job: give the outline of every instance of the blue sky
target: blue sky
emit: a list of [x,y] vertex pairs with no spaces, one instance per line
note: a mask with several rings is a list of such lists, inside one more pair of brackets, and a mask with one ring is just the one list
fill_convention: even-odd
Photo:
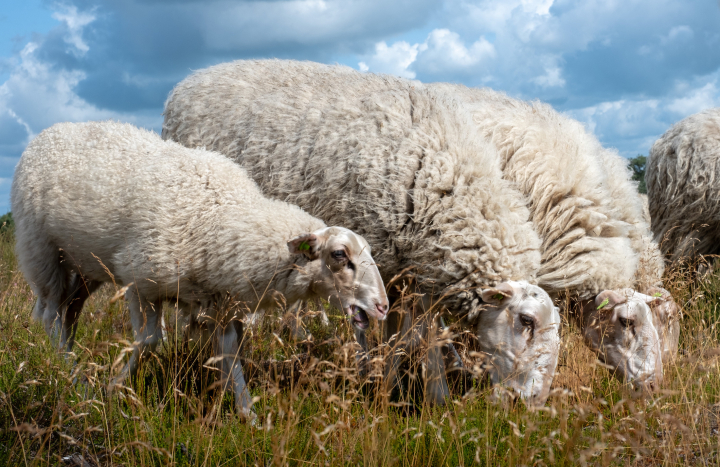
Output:
[[345,64],[361,70],[390,73],[424,81],[450,81],[502,90],[515,97],[542,100],[586,124],[606,146],[617,148],[625,157],[647,152],[652,142],[674,122],[706,108],[720,106],[720,3],[716,0],[443,0],[219,0],[68,0],[59,2],[34,0],[3,0],[0,10],[0,212],[9,209],[9,189],[14,167],[28,141],[55,122],[116,119],[159,131],[163,103],[170,89],[193,70],[233,59],[271,57],[302,59]]

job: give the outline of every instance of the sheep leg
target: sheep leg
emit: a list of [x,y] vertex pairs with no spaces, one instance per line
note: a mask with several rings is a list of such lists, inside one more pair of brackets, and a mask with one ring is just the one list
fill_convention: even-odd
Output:
[[357,343],[360,345],[361,349],[356,352],[356,362],[358,369],[359,375],[363,378],[367,376],[368,372],[368,350],[367,339],[365,330],[358,329],[353,327]]
[[62,330],[60,340],[60,347],[65,348],[67,352],[71,351],[74,344],[75,336],[77,328],[78,318],[86,301],[92,293],[96,291],[102,283],[97,281],[86,280],[78,273],[73,279],[71,287],[72,292],[66,301],[67,304],[62,321]]
[[304,303],[302,300],[296,302],[288,309],[290,333],[293,339],[297,341],[301,341],[306,340],[308,336],[307,332],[303,329],[300,316]]
[[235,399],[235,405],[238,412],[247,417],[252,417],[252,403],[243,373],[239,355],[242,347],[243,327],[242,322],[234,320],[226,326],[218,325],[215,330],[214,349],[214,355],[220,359],[220,368],[223,381],[223,393],[231,383]]
[[426,379],[425,383],[426,399],[432,403],[438,405],[444,405],[446,400],[450,395],[449,387],[447,381],[445,364],[442,351],[442,344],[438,344],[438,331],[442,329],[439,325],[438,321],[432,317],[430,297],[427,294],[422,297],[421,305],[423,309],[423,315],[420,321],[422,325],[420,331],[427,339],[428,350],[426,356]]
[[161,321],[162,315],[162,302],[159,300],[151,302],[141,295],[135,286],[129,288],[126,294],[126,299],[129,309],[131,322],[135,336],[135,347],[129,361],[125,366],[122,371],[117,382],[121,381],[128,375],[134,378],[139,367],[141,359],[148,355],[146,351],[153,352],[162,337]]
[[412,316],[408,316],[409,311],[402,307],[400,311],[391,311],[386,318],[384,325],[384,342],[390,344],[390,355],[387,357],[385,366],[384,377],[387,393],[389,394],[396,388],[404,393],[403,385],[398,373],[401,364],[407,351],[406,346],[406,338],[411,329]]

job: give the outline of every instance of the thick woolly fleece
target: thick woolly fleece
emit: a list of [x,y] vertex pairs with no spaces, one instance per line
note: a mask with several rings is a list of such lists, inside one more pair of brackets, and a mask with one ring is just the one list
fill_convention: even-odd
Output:
[[677,123],[655,142],[650,151],[646,169],[649,209],[652,220],[652,230],[663,251],[673,262],[696,254],[707,255],[720,254],[720,108],[714,108],[693,115]]
[[649,227],[643,216],[642,202],[625,160],[614,151],[606,149],[578,122],[560,114],[546,104],[516,100],[493,90],[438,83],[426,86],[455,96],[472,115],[477,128],[497,149],[504,176],[513,181],[528,199],[533,224],[542,241],[542,261],[537,283],[551,294],[566,290],[578,294],[581,299],[591,298],[603,290],[634,286],[641,289],[661,283],[663,264],[657,245],[652,243]]
[[243,169],[221,155],[203,150],[188,149],[176,143],[162,141],[157,134],[125,124],[111,122],[60,123],[44,131],[29,144],[16,169],[11,194],[12,211],[16,220],[17,256],[22,270],[39,296],[61,296],[72,270],[79,271],[88,280],[126,284],[134,282],[142,295],[151,301],[174,297],[190,302],[207,299],[217,293],[228,293],[251,305],[273,279],[273,288],[291,296],[307,295],[309,277],[303,274],[277,273],[292,262],[286,241],[300,234],[324,228],[325,224],[295,206],[265,198]]
[[271,60],[227,62],[195,73],[176,86],[166,104],[163,137],[192,148],[201,146],[224,154],[247,169],[266,195],[296,204],[329,224],[342,220],[344,225],[367,238],[385,281],[406,268],[437,296],[448,294],[446,302],[454,312],[468,312],[479,307],[479,288],[510,280],[534,280],[540,262],[539,239],[533,229],[525,199],[512,182],[503,179],[496,150],[476,131],[471,114],[450,95],[434,92],[421,84],[394,77],[359,73],[349,68],[306,62]]
[[[367,237],[386,277],[406,266],[425,266],[426,276],[443,287],[476,270],[473,279],[461,282],[465,285],[485,285],[515,277],[535,281],[550,293],[568,290],[588,299],[605,289],[658,285],[664,267],[642,215],[641,201],[622,157],[606,149],[577,122],[562,116],[545,104],[520,102],[495,91],[443,84],[424,85],[394,77],[364,74],[346,67],[303,62],[270,60],[232,62],[197,72],[176,86],[166,104],[164,136],[191,147],[206,147],[223,153],[244,165],[268,195],[293,202],[331,223],[333,216],[350,214],[358,222],[352,226]],[[538,265],[535,239],[527,230],[523,205],[528,201],[535,234],[542,240],[542,263]],[[327,191],[319,194],[315,185],[331,180]]]

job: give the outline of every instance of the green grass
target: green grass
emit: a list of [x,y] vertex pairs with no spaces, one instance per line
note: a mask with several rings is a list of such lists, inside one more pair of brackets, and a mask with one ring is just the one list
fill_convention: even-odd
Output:
[[[35,298],[19,272],[13,254],[12,229],[0,232],[0,465],[126,465],[130,466],[209,465],[489,465],[718,465],[720,419],[720,379],[718,334],[720,275],[694,281],[679,276],[668,280],[671,290],[685,305],[678,362],[667,367],[664,389],[651,396],[634,393],[614,379],[595,360],[570,325],[564,327],[561,360],[552,395],[544,409],[531,411],[521,404],[505,405],[492,402],[492,388],[476,387],[467,396],[455,395],[445,407],[431,407],[420,403],[411,411],[358,378],[354,359],[355,343],[348,322],[331,310],[331,325],[324,328],[316,316],[304,319],[314,343],[293,343],[278,315],[268,316],[249,338],[247,352],[258,418],[254,427],[234,416],[231,396],[217,393],[214,371],[202,366],[208,352],[187,345],[174,325],[172,309],[167,308],[168,340],[128,386],[107,394],[106,385],[118,370],[132,335],[124,302],[109,303],[115,291],[108,287],[89,299],[81,316],[74,358],[56,352],[40,325],[29,318]],[[380,329],[373,324],[370,337],[377,343]],[[472,363],[466,346],[461,346],[468,364]]]

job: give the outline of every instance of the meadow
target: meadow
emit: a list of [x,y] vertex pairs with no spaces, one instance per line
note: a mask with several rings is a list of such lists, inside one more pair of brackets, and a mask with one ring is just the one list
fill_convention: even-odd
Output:
[[[403,396],[385,391],[377,375],[389,349],[381,347],[371,357],[374,379],[359,375],[355,359],[356,345],[350,323],[336,311],[329,308],[330,326],[323,326],[317,312],[309,311],[303,319],[309,338],[298,342],[290,336],[283,313],[266,316],[258,328],[247,332],[244,367],[251,376],[256,418],[254,425],[235,416],[231,395],[221,396],[215,370],[207,362],[207,350],[185,341],[171,305],[166,305],[167,338],[133,381],[109,391],[108,384],[118,372],[133,340],[127,311],[122,300],[112,300],[119,288],[108,285],[88,300],[80,320],[74,355],[63,355],[53,348],[40,323],[31,320],[34,297],[16,265],[12,227],[0,228],[0,465],[140,466],[161,465],[419,465],[720,465],[720,348],[718,332],[720,293],[720,273],[698,277],[669,270],[665,285],[683,307],[679,355],[675,362],[666,366],[664,388],[650,395],[636,392],[615,379],[585,346],[570,322],[563,323],[561,359],[550,399],[542,409],[530,409],[522,403],[500,402],[480,375],[475,379],[455,378],[455,393],[444,407],[430,406],[422,401],[422,373],[422,365],[413,366],[404,382],[411,389]],[[478,368],[470,333],[441,335],[454,340],[468,368]],[[372,322],[369,334],[374,342],[379,341],[380,325]]]

